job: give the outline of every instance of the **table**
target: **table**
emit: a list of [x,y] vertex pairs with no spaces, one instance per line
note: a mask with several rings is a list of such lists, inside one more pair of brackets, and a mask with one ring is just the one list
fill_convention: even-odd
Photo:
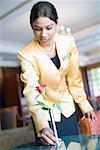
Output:
[[[99,141],[100,137],[99,135],[80,135],[79,137],[74,135],[75,136],[68,136],[62,137],[63,142],[64,140],[65,145],[68,145],[66,149],[67,150],[72,150],[72,145],[73,147],[73,149],[76,150],[81,150],[79,149],[84,150],[100,150],[100,144],[99,146],[100,139]],[[54,150],[54,147],[49,145],[50,146],[43,145],[39,143],[38,144],[34,143],[30,143],[26,144],[20,145],[16,147],[12,147],[8,149],[11,150]],[[80,141],[80,143],[77,143],[78,138]],[[70,142],[72,143],[68,144],[70,140],[72,141]],[[81,145],[81,149],[80,147]]]

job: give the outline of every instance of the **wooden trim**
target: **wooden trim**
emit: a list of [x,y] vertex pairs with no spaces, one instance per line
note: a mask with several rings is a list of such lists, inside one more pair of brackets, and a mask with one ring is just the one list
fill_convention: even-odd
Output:
[[100,67],[100,62],[96,62],[98,63],[91,64],[84,66],[87,70],[98,67]]
[[87,96],[91,95],[90,94],[90,91],[89,86],[87,72],[87,68],[86,67],[82,67],[81,69],[82,75],[84,86],[85,91]]
[[12,107],[0,108],[0,116],[2,112],[6,112],[5,113],[9,112],[13,112],[13,128],[16,128],[17,126],[17,117],[18,113],[17,106]]

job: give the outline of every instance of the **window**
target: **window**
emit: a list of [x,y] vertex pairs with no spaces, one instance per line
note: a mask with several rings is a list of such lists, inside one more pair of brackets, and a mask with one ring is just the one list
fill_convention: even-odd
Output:
[[84,84],[85,91],[87,95],[88,101],[89,99],[92,105],[93,105],[95,110],[97,111],[100,110],[100,64],[98,61],[98,63],[85,66],[80,69],[82,69],[82,73]]
[[97,68],[94,68],[87,70],[88,81],[91,95],[92,97],[96,97],[100,95],[100,67],[95,67]]

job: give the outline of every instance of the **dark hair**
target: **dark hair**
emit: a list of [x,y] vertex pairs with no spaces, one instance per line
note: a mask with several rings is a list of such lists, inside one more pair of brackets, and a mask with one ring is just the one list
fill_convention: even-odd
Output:
[[56,9],[53,4],[49,3],[51,2],[44,1],[40,1],[38,2],[34,5],[33,6],[30,13],[30,23],[32,28],[32,25],[35,20],[36,19],[41,16],[44,17],[48,17],[52,20],[57,24],[58,15]]

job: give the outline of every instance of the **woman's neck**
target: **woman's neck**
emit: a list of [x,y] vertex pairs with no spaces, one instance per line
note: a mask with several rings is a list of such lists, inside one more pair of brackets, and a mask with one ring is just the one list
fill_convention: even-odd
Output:
[[52,43],[48,43],[43,45],[44,44],[39,44],[40,46],[44,51],[50,58],[54,57],[56,54],[56,45],[54,41],[50,42]]
[[39,43],[40,46],[44,48],[50,48],[54,47],[55,43],[55,41],[51,40],[53,41],[51,41],[44,43]]

